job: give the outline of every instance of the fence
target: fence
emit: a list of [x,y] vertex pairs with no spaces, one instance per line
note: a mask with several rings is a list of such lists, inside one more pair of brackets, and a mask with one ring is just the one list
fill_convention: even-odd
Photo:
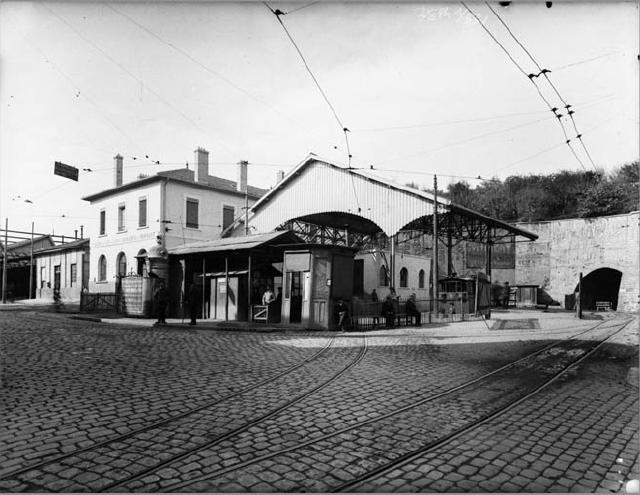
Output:
[[475,314],[468,313],[468,306],[462,298],[458,300],[437,300],[437,310],[434,315],[434,304],[432,299],[415,300],[415,304],[420,317],[416,321],[416,315],[409,315],[406,311],[406,301],[398,298],[393,300],[395,315],[388,321],[382,310],[383,302],[368,302],[357,299],[351,300],[350,311],[351,328],[355,330],[367,330],[391,326],[412,325],[418,323],[447,322],[464,321],[477,318]]
[[80,301],[80,310],[83,312],[119,312],[120,300],[119,294],[113,293],[82,293]]

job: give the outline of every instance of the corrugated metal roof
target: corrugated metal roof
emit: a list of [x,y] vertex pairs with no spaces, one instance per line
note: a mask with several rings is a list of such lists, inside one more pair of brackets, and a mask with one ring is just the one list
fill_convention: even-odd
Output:
[[[259,231],[269,231],[292,219],[324,213],[336,213],[356,215],[372,221],[388,236],[393,236],[414,220],[433,214],[434,202],[432,194],[395,183],[377,176],[367,170],[348,169],[320,159],[312,154],[287,174],[282,180],[251,207],[252,216],[248,223]],[[537,235],[504,222],[452,203],[446,198],[438,198],[438,212],[450,211],[464,217],[476,219],[487,225],[505,230],[512,234],[535,240]]]
[[296,235],[289,231],[278,231],[262,234],[257,234],[241,237],[235,237],[205,241],[199,241],[172,248],[168,250],[169,254],[174,255],[182,255],[207,252],[214,252],[252,249],[279,240],[289,243],[293,243],[300,240]]

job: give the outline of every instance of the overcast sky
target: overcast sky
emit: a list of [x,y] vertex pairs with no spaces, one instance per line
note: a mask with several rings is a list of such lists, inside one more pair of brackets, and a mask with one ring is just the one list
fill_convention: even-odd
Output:
[[[124,155],[124,180],[193,163],[193,152],[198,145],[210,150],[210,174],[236,180],[235,162],[249,160],[249,183],[266,188],[274,185],[277,169],[289,170],[311,152],[343,165],[348,162],[344,136],[333,114],[276,17],[261,3],[87,3],[1,2],[0,7],[0,216],[9,218],[9,229],[30,230],[33,219],[36,231],[65,234],[97,220],[81,197],[113,186],[113,155]],[[354,167],[376,167],[382,177],[430,186],[435,172],[441,185],[466,177],[488,177],[594,168],[568,118],[562,119],[578,160],[566,144],[562,128],[532,84],[468,11],[460,3],[272,3],[271,7],[287,13],[281,17],[338,116],[347,128]],[[549,10],[541,1],[501,7],[495,2],[490,4],[541,67],[551,70],[549,77],[564,100],[573,106],[575,122],[595,166],[608,170],[638,158],[638,11],[636,3],[555,3]],[[484,3],[467,4],[527,74],[539,72],[534,63]],[[55,160],[93,172],[81,172],[79,183],[52,175]],[[564,114],[563,103],[542,76],[534,79],[546,100]]]

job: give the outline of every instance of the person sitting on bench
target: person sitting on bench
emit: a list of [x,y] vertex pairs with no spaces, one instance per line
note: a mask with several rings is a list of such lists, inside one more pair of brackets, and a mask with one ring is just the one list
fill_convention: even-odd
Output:
[[412,293],[406,303],[405,310],[407,317],[415,318],[415,325],[418,326],[421,324],[421,314],[418,310],[416,304],[416,294]]

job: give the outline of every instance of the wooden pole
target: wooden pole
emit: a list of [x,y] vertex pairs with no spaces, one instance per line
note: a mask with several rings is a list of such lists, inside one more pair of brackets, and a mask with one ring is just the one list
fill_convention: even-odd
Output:
[[576,299],[576,301],[577,315],[579,319],[582,319],[582,283],[583,276],[581,271],[579,274],[579,276],[578,293]]
[[7,261],[8,239],[8,218],[5,218],[5,229],[4,254],[2,274],[2,303],[5,304],[6,302],[6,273]]
[[29,297],[27,298],[31,299],[32,298],[33,290],[33,251],[34,229],[34,222],[32,222],[31,236],[30,255],[30,264],[29,287]]
[[433,288],[434,310],[434,319],[437,314],[438,308],[439,291],[438,286],[438,229],[437,206],[437,176],[434,174],[434,189],[433,198],[434,202],[433,217],[433,263],[432,280]]
[[247,303],[248,301],[247,318],[250,323],[252,320],[252,302],[251,298],[252,294],[252,284],[251,275],[252,261],[251,254],[249,254],[248,257],[247,283]]
[[206,319],[205,310],[205,295],[206,289],[205,291],[206,286],[205,265],[205,258],[203,254],[202,265],[202,319]]
[[228,258],[229,257],[225,256],[225,321],[228,321],[228,303],[229,285],[228,264]]

